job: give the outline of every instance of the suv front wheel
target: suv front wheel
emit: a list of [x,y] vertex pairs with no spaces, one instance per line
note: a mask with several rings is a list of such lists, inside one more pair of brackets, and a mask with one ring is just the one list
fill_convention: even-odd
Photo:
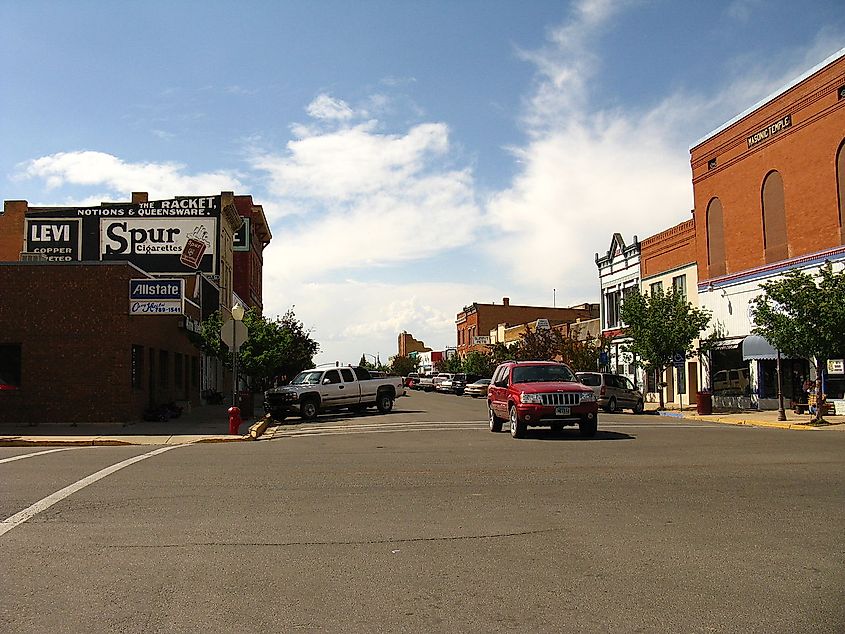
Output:
[[511,406],[509,412],[511,434],[513,438],[525,438],[527,431],[527,424],[519,420],[517,410],[515,406]]

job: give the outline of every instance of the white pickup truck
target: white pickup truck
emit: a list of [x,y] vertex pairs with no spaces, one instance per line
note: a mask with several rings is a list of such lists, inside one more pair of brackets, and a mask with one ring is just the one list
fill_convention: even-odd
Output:
[[376,406],[381,413],[388,413],[392,410],[395,398],[405,395],[405,388],[401,377],[372,378],[367,369],[353,366],[332,366],[307,370],[298,374],[288,385],[271,389],[264,393],[264,411],[277,420],[284,420],[288,415],[297,414],[303,419],[312,420],[322,411],[329,411],[345,408],[355,411],[362,411],[369,407]]

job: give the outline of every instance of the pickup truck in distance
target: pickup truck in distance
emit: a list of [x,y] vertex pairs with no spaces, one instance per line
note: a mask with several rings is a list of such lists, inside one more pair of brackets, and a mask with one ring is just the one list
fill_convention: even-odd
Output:
[[388,413],[392,410],[395,398],[405,394],[402,377],[373,378],[365,368],[349,366],[331,366],[306,370],[300,373],[287,385],[267,390],[264,396],[264,410],[279,422],[292,414],[297,414],[303,419],[312,420],[322,411],[331,411],[344,408],[359,412],[375,405],[381,413]]

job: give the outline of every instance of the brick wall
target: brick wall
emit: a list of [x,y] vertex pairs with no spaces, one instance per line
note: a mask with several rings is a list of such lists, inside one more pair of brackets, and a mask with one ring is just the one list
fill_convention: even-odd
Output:
[[[765,264],[761,194],[764,179],[774,169],[782,175],[789,258],[825,250],[844,243],[838,208],[841,192],[837,192],[836,157],[845,137],[845,101],[838,92],[845,84],[845,57],[841,57],[814,74],[788,88],[775,98],[692,148],[691,161],[695,205],[696,251],[699,268],[699,280],[707,280],[714,276],[708,265],[706,211],[714,196],[721,201],[724,217],[725,273],[737,272]],[[790,125],[749,145],[748,138],[782,120],[789,116]]]
[[29,204],[25,201],[5,201],[3,212],[0,216],[0,261],[18,261],[24,244],[24,225],[25,215]]
[[677,268],[696,261],[695,222],[693,218],[671,228],[649,237],[641,241],[640,261],[641,267],[641,277],[645,278]]
[[[18,391],[0,391],[0,423],[102,422],[138,420],[151,400],[158,403],[187,399],[199,405],[199,385],[193,376],[194,363],[199,368],[199,351],[191,344],[178,316],[134,316],[128,314],[129,279],[149,277],[129,263],[87,263],[59,264],[15,263],[0,265],[0,344],[21,344],[21,386]],[[143,370],[140,389],[133,388],[131,382],[131,351],[133,345],[143,346]],[[167,351],[169,375],[166,386],[161,386],[158,368],[161,350]],[[177,388],[174,373],[176,352],[183,354],[182,387]],[[150,390],[150,349],[154,351],[152,394]],[[184,381],[185,367],[188,371],[187,389]]]
[[568,323],[574,322],[578,319],[589,319],[598,317],[598,305],[588,305],[582,308],[566,308],[511,305],[506,297],[502,304],[473,304],[474,310],[466,311],[458,314],[458,322],[464,316],[466,320],[457,325],[458,337],[458,353],[464,355],[471,350],[487,350],[486,346],[474,346],[471,339],[467,339],[461,332],[474,332],[476,336],[489,336],[491,330],[496,329],[499,324],[504,323],[511,325],[524,324],[542,318]]

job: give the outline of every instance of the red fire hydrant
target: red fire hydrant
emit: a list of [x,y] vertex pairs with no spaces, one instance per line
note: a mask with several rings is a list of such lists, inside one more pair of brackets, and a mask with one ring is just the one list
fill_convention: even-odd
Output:
[[228,409],[229,419],[229,435],[235,435],[239,433],[239,426],[244,423],[240,414],[240,410],[237,406],[233,406]]

